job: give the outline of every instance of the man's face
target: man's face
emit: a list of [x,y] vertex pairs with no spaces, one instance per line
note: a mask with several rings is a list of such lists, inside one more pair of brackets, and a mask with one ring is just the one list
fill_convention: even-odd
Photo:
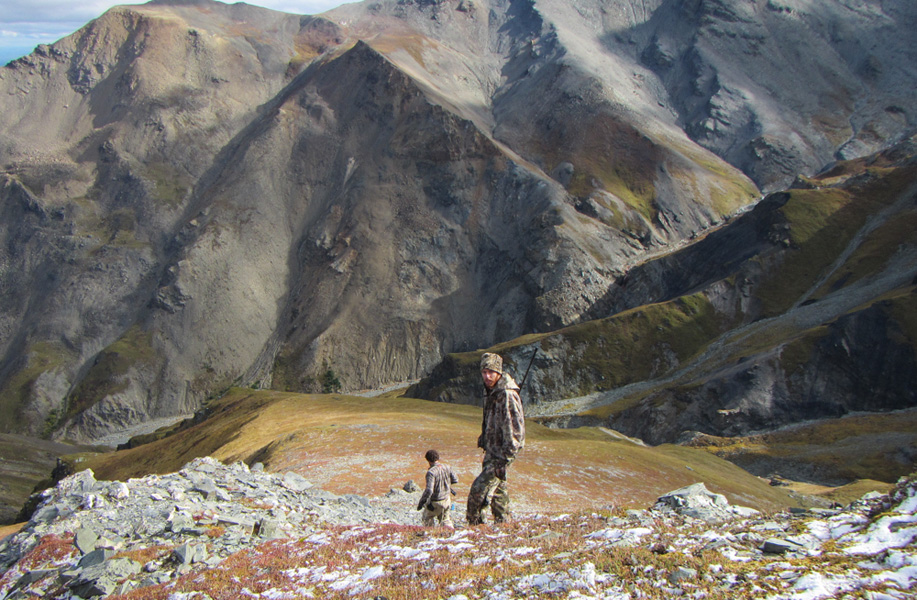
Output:
[[482,376],[485,386],[489,389],[493,388],[499,380],[503,374],[486,368],[481,371]]

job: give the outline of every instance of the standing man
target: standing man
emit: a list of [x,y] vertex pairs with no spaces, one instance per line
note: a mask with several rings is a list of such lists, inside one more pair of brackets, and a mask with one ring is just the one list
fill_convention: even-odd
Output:
[[430,466],[426,474],[426,486],[418,504],[417,510],[423,509],[422,521],[424,526],[432,526],[436,520],[442,525],[452,528],[453,524],[450,514],[453,492],[451,486],[459,482],[452,468],[439,462],[439,453],[433,449],[426,451],[425,458]]
[[509,374],[503,373],[503,360],[498,354],[486,353],[481,358],[481,372],[486,390],[483,412],[482,432],[477,445],[484,450],[482,471],[472,484],[468,496],[466,514],[469,525],[481,524],[484,520],[483,510],[489,502],[495,523],[505,522],[509,517],[509,499],[506,480],[507,469],[524,445],[525,431],[524,417],[518,386]]

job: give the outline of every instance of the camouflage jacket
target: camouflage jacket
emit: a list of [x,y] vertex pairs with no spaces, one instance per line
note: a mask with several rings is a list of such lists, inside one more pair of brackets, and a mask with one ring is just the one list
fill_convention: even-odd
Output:
[[495,457],[505,459],[513,458],[524,445],[525,429],[523,410],[518,386],[509,374],[504,374],[493,388],[485,392],[482,427],[482,432],[477,445]]

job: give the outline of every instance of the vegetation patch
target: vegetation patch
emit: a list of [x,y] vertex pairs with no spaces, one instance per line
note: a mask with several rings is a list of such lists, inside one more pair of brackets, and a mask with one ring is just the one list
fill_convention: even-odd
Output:
[[23,364],[6,382],[0,392],[0,412],[6,424],[1,428],[6,431],[16,431],[22,429],[22,421],[21,408],[27,403],[31,396],[34,383],[43,373],[50,372],[60,369],[73,358],[73,354],[62,345],[54,342],[40,341],[32,344],[22,353],[24,357]]
[[814,296],[819,297],[841,287],[852,284],[864,278],[882,271],[890,259],[904,246],[917,247],[917,211],[897,215],[870,233],[857,248],[849,258],[825,283]]
[[914,348],[915,358],[917,358],[917,300],[917,286],[911,286],[911,288],[903,295],[891,300],[890,314],[900,326],[910,345]]
[[[565,328],[544,339],[543,345],[567,344],[572,350],[563,366],[566,381],[581,381],[579,390],[565,390],[569,395],[583,395],[597,390],[610,389],[663,374],[692,358],[727,329],[730,323],[715,311],[713,306],[701,292],[663,303],[645,306],[620,313],[611,317]],[[659,359],[670,355],[671,360]]]
[[826,326],[822,326],[806,332],[802,335],[783,346],[780,353],[780,363],[787,376],[791,376],[798,371],[806,367],[812,356],[815,348],[818,342],[830,333],[830,329]]
[[72,534],[59,535],[52,534],[42,537],[36,546],[23,558],[19,562],[17,566],[24,571],[34,568],[39,568],[49,563],[63,563],[78,555],[79,551],[74,544],[74,538]]
[[[915,167],[883,168],[872,166],[865,174],[847,179],[842,187],[827,187],[815,189],[794,189],[789,191],[789,201],[780,209],[788,222],[791,245],[784,261],[758,288],[757,295],[761,300],[766,317],[783,313],[824,274],[870,217],[895,202],[915,175]],[[851,258],[813,298],[863,277],[869,273],[868,269],[884,263],[899,244],[913,240],[912,230],[908,231],[905,223],[897,224],[898,218],[894,218],[868,237]],[[912,224],[909,214],[901,220]]]
[[69,419],[94,405],[105,397],[114,395],[124,391],[130,386],[125,377],[136,364],[153,364],[157,355],[152,346],[152,334],[144,331],[139,325],[135,325],[118,340],[109,346],[99,354],[93,365],[71,395],[67,399],[65,418]]
[[277,355],[273,365],[271,383],[271,389],[307,392],[318,392],[321,388],[320,377],[304,372],[301,366],[303,349],[291,352],[283,351]]
[[623,413],[640,405],[648,401],[653,401],[657,390],[652,389],[642,391],[619,399],[612,403],[589,409],[579,413],[582,416],[595,419],[600,422],[609,422],[616,415]]
[[876,480],[890,484],[913,469],[913,458],[917,455],[917,408],[893,412],[850,416],[789,427],[771,433],[735,438],[720,438],[713,436],[703,436],[702,441],[692,444],[738,464],[748,464],[765,459],[776,465],[783,461],[789,471],[799,465],[809,465],[817,469],[823,467],[850,482],[861,480]]
[[152,182],[153,186],[152,194],[155,200],[171,208],[177,207],[186,199],[193,184],[191,176],[168,163],[162,162],[153,162],[145,165],[143,175],[148,180]]
[[398,51],[404,51],[419,65],[425,69],[427,68],[424,57],[424,55],[428,48],[432,48],[439,49],[439,43],[432,39],[418,34],[406,34],[404,35],[384,35],[372,40],[371,46],[376,51],[382,54],[387,55],[393,54]]
[[56,459],[57,455],[76,452],[80,447],[14,434],[0,434],[0,523],[13,522],[31,494],[37,489],[42,489],[52,484],[50,475],[57,463]]
[[676,145],[679,151],[689,158],[690,162],[714,176],[710,181],[710,189],[705,193],[700,190],[697,181],[697,173],[687,168],[683,168],[673,161],[667,163],[666,168],[675,179],[689,183],[697,192],[698,202],[708,204],[719,215],[730,215],[742,207],[750,204],[760,197],[760,192],[753,182],[731,165],[710,153],[703,153],[695,147]]
[[634,128],[608,114],[596,114],[586,117],[590,125],[575,130],[563,127],[546,128],[549,137],[539,146],[544,163],[552,167],[564,161],[571,162],[576,170],[568,187],[569,193],[575,196],[588,197],[597,189],[603,189],[615,195],[650,221],[656,217],[655,198],[655,183],[658,168],[663,159],[663,150],[649,138]]
[[[126,479],[153,473],[175,472],[196,457],[210,456],[227,463],[239,460],[264,463],[270,471],[296,471],[315,484],[334,493],[380,496],[412,479],[421,481],[428,466],[422,455],[430,448],[436,448],[459,476],[457,503],[464,502],[469,486],[480,470],[481,452],[476,446],[481,417],[480,408],[405,398],[363,398],[339,395],[310,395],[237,389],[212,404],[208,420],[142,447],[86,457],[79,468],[91,468],[99,479]],[[788,495],[719,458],[699,450],[670,446],[651,448],[624,441],[593,428],[556,430],[527,420],[527,445],[513,466],[511,476],[515,510],[557,512],[605,505],[644,507],[668,491],[700,481],[732,498],[743,498],[743,504],[769,510],[795,504]]]

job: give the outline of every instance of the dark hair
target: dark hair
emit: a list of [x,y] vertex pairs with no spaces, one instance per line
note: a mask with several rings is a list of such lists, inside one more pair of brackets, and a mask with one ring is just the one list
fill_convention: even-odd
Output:
[[426,460],[431,463],[438,461],[440,457],[438,451],[430,449],[426,452],[425,457]]

